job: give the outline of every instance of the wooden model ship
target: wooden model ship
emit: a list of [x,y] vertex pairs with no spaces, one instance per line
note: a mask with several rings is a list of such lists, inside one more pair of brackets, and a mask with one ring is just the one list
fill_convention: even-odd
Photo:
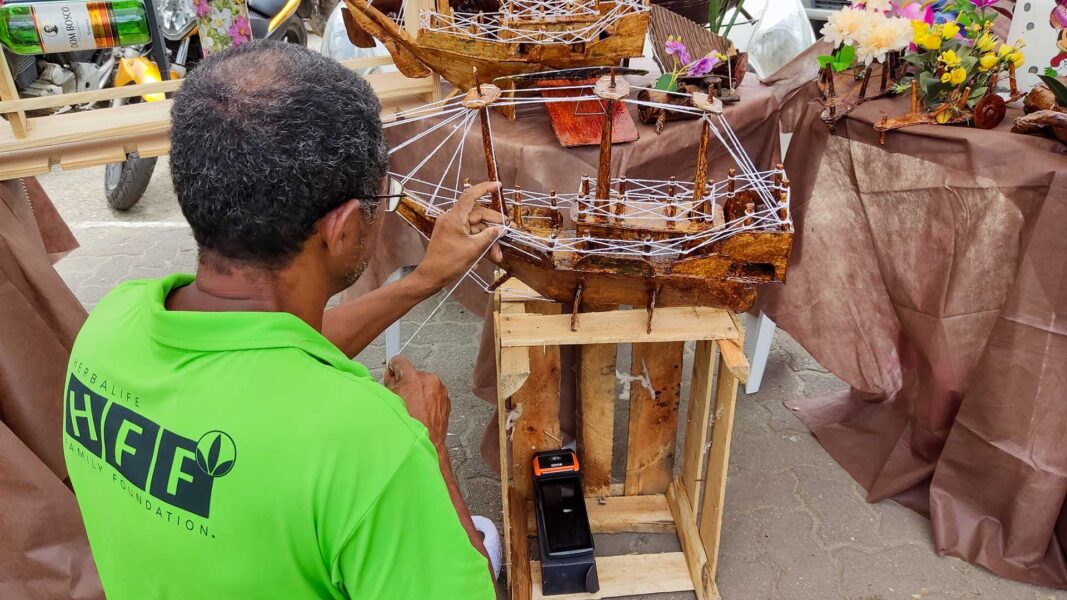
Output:
[[576,67],[617,65],[622,59],[641,55],[647,29],[649,9],[648,0],[504,0],[485,5],[491,11],[465,12],[472,7],[462,5],[455,11],[448,0],[436,0],[436,10],[421,12],[419,31],[414,35],[366,0],[345,0],[352,21],[348,22],[350,36],[356,41],[367,34],[381,41],[391,54],[399,70],[408,77],[426,77],[432,70],[463,91],[475,86],[473,66],[484,80],[518,74]]
[[[491,199],[492,207],[508,216],[510,223],[502,242],[504,277],[490,286],[490,290],[514,276],[548,299],[573,303],[575,328],[582,303],[647,306],[651,331],[653,308],[666,305],[715,306],[744,312],[755,302],[757,284],[783,282],[794,233],[788,207],[789,185],[780,164],[773,170],[756,172],[738,144],[728,146],[744,173],[731,168],[726,182],[708,181],[708,150],[713,134],[725,144],[733,135],[722,116],[722,102],[696,93],[693,109],[704,114],[694,182],[610,178],[612,119],[604,119],[597,176],[579,178],[574,194],[542,193],[515,188],[497,191]],[[479,85],[462,99],[461,105],[480,119],[489,181],[498,179],[488,107],[497,103],[502,92],[494,85]],[[398,212],[427,237],[445,207],[427,199],[431,192],[419,193],[407,188]],[[611,75],[598,80],[591,97],[606,101],[605,114],[612,114],[616,102],[628,102],[629,84]]]

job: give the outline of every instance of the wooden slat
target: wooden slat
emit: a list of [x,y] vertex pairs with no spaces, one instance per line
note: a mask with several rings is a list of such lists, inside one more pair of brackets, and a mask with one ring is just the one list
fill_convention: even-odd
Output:
[[119,138],[137,135],[168,134],[170,101],[149,103],[140,103],[92,111],[75,112],[28,119],[29,127],[27,137],[20,139],[14,138],[8,133],[0,131],[0,153],[10,152],[38,147],[101,141],[110,138]]
[[574,594],[547,596],[541,595],[541,562],[534,561],[530,563],[534,599],[546,598],[553,600],[587,600],[625,596],[637,596],[648,594],[691,591],[693,587],[684,555],[680,552],[653,554],[637,554],[602,557],[596,559],[600,588],[597,594]]
[[76,92],[51,96],[20,99],[22,100],[0,102],[0,113],[18,109],[28,111],[109,101],[120,98],[129,98],[152,94],[172,92],[178,89],[182,84],[184,80],[180,79],[171,80],[81,92]]
[[699,501],[703,478],[704,459],[707,453],[706,449],[708,425],[711,410],[712,382],[712,373],[714,366],[714,343],[710,341],[698,341],[695,347],[683,451],[681,478],[688,497],[695,506]]
[[[560,390],[560,354],[558,346],[548,345],[539,345],[529,348],[530,375],[526,383],[511,397],[511,405],[518,418],[514,420],[511,436],[511,466],[510,471],[515,488],[527,497],[532,497],[532,456],[537,452],[560,448],[562,444],[560,435],[559,414]],[[550,314],[561,312],[559,304],[532,302],[525,307],[528,312],[539,311]],[[507,318],[508,314],[500,314],[501,321]]]
[[[9,101],[15,101],[19,98],[16,86],[5,55],[6,50],[0,47],[0,101],[8,102]],[[21,108],[6,115],[10,128],[12,137],[17,138],[24,138],[27,134],[29,126],[25,113]]]
[[741,383],[747,383],[749,375],[749,364],[743,350],[743,340],[718,340],[718,344],[720,352],[726,366]]
[[508,573],[510,589],[510,599],[515,600],[530,600],[532,593],[532,587],[531,574],[528,568],[529,560],[529,548],[526,533],[527,509],[528,501],[521,493],[509,486],[509,502],[511,510],[508,523],[509,541],[509,566]]
[[720,353],[717,377],[717,386],[711,433],[711,446],[707,462],[704,491],[701,506],[699,525],[700,536],[709,562],[710,573],[713,578],[717,572],[718,551],[720,543],[728,464],[734,417],[738,380],[727,366],[725,357]]
[[[612,466],[615,403],[616,399],[616,370],[617,344],[592,344],[579,346],[577,442],[585,492],[588,496],[604,496],[610,494]],[[586,306],[585,311],[611,310],[609,307]]]
[[739,333],[728,313],[720,309],[704,307],[667,307],[656,309],[651,333],[647,333],[647,311],[643,309],[583,314],[577,331],[570,331],[570,315],[545,316],[527,315],[501,316],[501,346],[532,346],[546,344],[558,345],[622,343],[629,342],[669,342],[712,339],[738,339]]
[[[651,495],[602,497],[586,496],[586,505],[591,528],[594,534],[639,533],[673,533],[675,529],[675,522],[665,496],[661,494]],[[531,536],[537,536],[535,516],[532,503],[526,507],[528,511],[527,533]]]
[[680,342],[633,344],[631,377],[637,378],[630,382],[630,408],[625,487],[625,495],[664,493],[672,478],[673,472],[684,344]]
[[[500,361],[497,373],[498,395],[505,398],[514,395],[525,384],[530,374],[530,354],[528,348],[518,347],[500,348]],[[525,305],[520,302],[501,302],[499,313],[504,314],[520,314],[525,312]]]
[[677,532],[682,549],[686,559],[695,594],[699,600],[719,600],[719,595],[705,551],[700,540],[693,506],[680,479],[674,479],[669,487],[666,496],[671,513],[677,525]]
[[[26,111],[102,102],[122,98],[130,98],[152,94],[173,92],[180,88],[185,79],[174,79],[163,81],[81,92],[76,92],[51,96],[0,101],[0,115],[17,110]],[[351,70],[392,64],[392,58],[388,55],[356,58],[339,61],[343,65]]]

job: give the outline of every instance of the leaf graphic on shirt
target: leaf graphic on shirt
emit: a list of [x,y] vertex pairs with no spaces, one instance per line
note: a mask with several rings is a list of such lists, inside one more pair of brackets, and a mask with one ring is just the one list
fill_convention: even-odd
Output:
[[217,435],[212,443],[210,448],[207,463],[208,461],[208,473],[213,475],[218,465],[219,454],[221,449],[222,439],[222,435]]
[[210,474],[217,477],[224,475],[229,471],[233,464],[235,460],[227,460],[218,465],[216,469]]

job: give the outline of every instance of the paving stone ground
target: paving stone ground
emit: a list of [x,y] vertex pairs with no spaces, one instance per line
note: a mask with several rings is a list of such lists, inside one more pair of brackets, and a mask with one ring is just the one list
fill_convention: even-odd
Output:
[[[727,490],[718,586],[726,600],[855,600],[1020,599],[1067,600],[1067,592],[1007,581],[964,561],[935,554],[928,521],[891,501],[866,504],[863,491],[822,449],[801,423],[782,404],[790,399],[845,387],[782,331],[777,333],[760,393],[739,397]],[[142,203],[126,214],[108,210],[102,196],[102,168],[47,175],[41,180],[83,246],[56,265],[60,274],[89,309],[112,287],[125,279],[158,276],[178,271],[191,272],[195,265],[195,248],[172,193],[165,159],[161,159],[155,176]],[[430,321],[404,352],[419,366],[439,374],[452,393],[453,407],[448,441],[456,473],[472,511],[500,520],[499,478],[482,462],[478,450],[482,429],[492,413],[489,406],[469,393],[470,374],[478,346],[480,319],[450,300]],[[632,540],[603,535],[597,547],[618,554],[642,545],[678,548],[675,540],[643,536]],[[383,367],[384,344],[380,338],[357,358],[380,376]],[[430,301],[414,309],[402,322],[403,340],[438,302]],[[654,598],[684,598],[692,595],[674,594]]]

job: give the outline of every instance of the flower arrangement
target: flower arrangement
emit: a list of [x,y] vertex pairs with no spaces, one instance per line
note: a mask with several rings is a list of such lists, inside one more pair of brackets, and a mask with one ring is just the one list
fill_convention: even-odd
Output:
[[831,14],[821,31],[824,40],[833,44],[834,50],[832,54],[819,57],[819,65],[824,69],[828,66],[834,71],[863,70],[874,62],[886,63],[888,54],[902,51],[908,47],[912,40],[911,20],[902,15],[914,12],[915,1],[900,7],[889,0],[853,0],[852,5]]
[[727,60],[726,56],[717,52],[710,52],[706,56],[693,60],[681,39],[674,36],[669,36],[663,47],[667,55],[671,56],[673,63],[671,70],[662,74],[656,82],[654,88],[663,91],[672,92],[678,90],[678,80],[682,77],[702,77],[708,74],[717,66]]
[[[949,11],[934,14],[931,18],[912,21],[912,52],[905,56],[904,60],[915,67],[913,78],[927,110],[935,113],[937,122],[945,123],[974,107],[986,94],[994,91],[1000,73],[1011,72],[1022,66],[1024,59],[1021,40],[1012,45],[1004,43],[991,31],[997,13],[987,10],[996,0],[955,0]],[[898,82],[898,92],[912,86],[911,79]]]

